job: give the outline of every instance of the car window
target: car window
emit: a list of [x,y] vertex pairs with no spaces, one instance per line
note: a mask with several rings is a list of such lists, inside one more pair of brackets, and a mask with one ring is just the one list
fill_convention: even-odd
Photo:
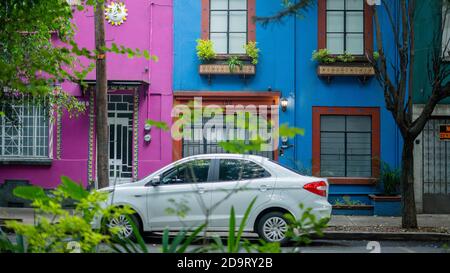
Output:
[[208,178],[208,173],[211,160],[195,160],[183,163],[176,166],[168,170],[162,174],[161,184],[173,184],[194,183],[198,183],[207,182]]
[[221,159],[219,167],[219,181],[228,181],[241,180],[256,179],[261,178],[270,177],[270,174],[261,166],[251,161],[245,160]]

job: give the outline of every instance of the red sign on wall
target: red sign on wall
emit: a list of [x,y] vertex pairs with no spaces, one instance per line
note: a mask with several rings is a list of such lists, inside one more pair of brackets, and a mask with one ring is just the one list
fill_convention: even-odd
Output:
[[450,141],[450,125],[440,125],[440,140],[446,140]]

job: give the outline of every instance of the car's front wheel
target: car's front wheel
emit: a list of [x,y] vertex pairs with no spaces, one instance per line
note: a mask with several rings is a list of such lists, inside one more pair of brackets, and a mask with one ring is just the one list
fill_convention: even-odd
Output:
[[270,212],[262,216],[259,221],[257,227],[257,232],[261,239],[265,240],[267,242],[278,242],[282,245],[284,245],[290,240],[286,236],[288,229],[288,220],[284,217],[284,213],[275,211],[276,212]]
[[109,231],[113,228],[117,228],[119,233],[115,234],[122,240],[127,239],[134,240],[137,238],[136,237],[133,231],[133,226],[131,222],[129,221],[133,221],[134,225],[137,229],[137,232],[141,232],[141,228],[139,220],[137,219],[135,215],[128,215],[128,217],[124,215],[120,215],[120,216],[112,218],[108,220],[107,220],[105,224],[108,231]]

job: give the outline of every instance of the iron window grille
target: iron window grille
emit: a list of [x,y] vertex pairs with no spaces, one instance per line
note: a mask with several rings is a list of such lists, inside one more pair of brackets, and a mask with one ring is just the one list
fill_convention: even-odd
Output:
[[[320,141],[321,149],[320,157],[321,175],[331,177],[371,177],[373,172],[372,167],[372,121],[370,116],[336,116],[322,115],[321,120]],[[351,129],[348,120],[350,118],[356,119],[361,118],[366,119],[364,129]],[[335,128],[330,130],[330,125],[324,120],[328,117],[332,117],[343,121],[343,127],[336,124],[331,124]]]
[[[227,122],[224,115],[223,127],[221,128],[212,127],[210,132],[213,136],[206,134],[206,138],[204,132],[206,123],[211,119],[209,118],[204,118],[198,121],[192,120],[190,128],[190,134],[189,138],[184,137],[182,140],[182,157],[186,157],[194,155],[203,154],[224,153],[228,153],[218,144],[223,141],[228,141],[228,136],[235,140],[243,140],[245,144],[249,144],[251,139],[253,139],[251,130],[240,128],[238,125],[237,116],[235,113],[234,127],[229,125],[227,127]],[[250,151],[246,154],[258,155],[272,159],[274,158],[274,150],[270,151]],[[247,115],[246,120],[247,125],[250,121]],[[258,120],[258,130],[260,127],[259,118]],[[266,143],[269,144],[271,140]]]
[[13,101],[3,102],[3,107],[8,113],[0,118],[0,157],[3,159],[20,158],[27,159],[46,159],[51,158],[51,152],[50,150],[52,134],[50,131],[49,120],[50,114],[48,104],[34,101],[34,100],[25,98],[17,101]]
[[441,140],[439,136],[439,126],[443,124],[450,124],[450,119],[446,118],[434,118],[429,120],[425,126],[422,133],[422,170],[423,190],[424,194],[450,194],[450,142]]

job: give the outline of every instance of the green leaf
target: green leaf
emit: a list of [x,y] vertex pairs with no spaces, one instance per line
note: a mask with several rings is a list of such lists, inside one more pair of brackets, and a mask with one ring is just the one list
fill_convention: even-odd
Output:
[[236,222],[235,215],[235,211],[233,206],[232,205],[231,210],[229,224],[229,234],[227,243],[228,247],[228,253],[233,253],[234,249],[235,241],[235,220]]
[[133,232],[134,235],[143,253],[148,253],[148,249],[139,231],[139,230],[134,222],[129,215],[126,215],[126,217],[129,223],[131,224]]
[[305,130],[301,128],[291,127],[290,127],[286,124],[282,124],[279,129],[279,135],[282,136],[291,138],[297,136],[295,135],[299,135],[303,136],[305,134]]
[[152,119],[147,119],[146,122],[146,124],[153,126],[155,126],[157,128],[161,129],[165,131],[169,130],[169,125],[168,127],[167,123],[159,121],[151,120]]
[[149,52],[146,50],[143,51],[143,57],[144,55],[145,59],[150,60],[151,57]]
[[168,253],[169,245],[169,232],[168,228],[166,228],[163,233],[162,242],[162,252],[164,253]]
[[89,195],[88,191],[84,189],[82,185],[75,182],[66,176],[61,176],[62,185],[61,183],[60,188],[60,189],[64,192],[71,198],[77,201],[80,201],[85,198]]
[[46,199],[48,198],[44,191],[41,187],[33,186],[18,186],[13,190],[13,194],[18,197],[29,200]]
[[206,224],[203,224],[201,225],[195,229],[193,233],[188,237],[182,245],[176,252],[179,253],[184,253],[189,245],[190,245],[197,236],[206,226]]
[[234,248],[234,252],[237,253],[239,249],[239,246],[241,238],[242,235],[246,224],[249,216],[254,205],[256,201],[257,197],[253,198],[253,199],[248,207],[240,224],[240,227],[237,235],[236,242]]

